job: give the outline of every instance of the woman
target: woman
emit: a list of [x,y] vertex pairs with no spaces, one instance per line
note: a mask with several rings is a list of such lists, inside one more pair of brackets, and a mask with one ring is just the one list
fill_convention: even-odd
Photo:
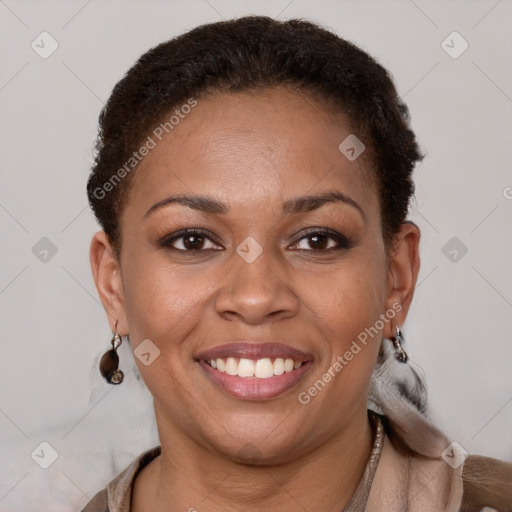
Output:
[[406,111],[387,72],[365,52],[312,23],[296,20],[281,22],[262,17],[249,17],[200,27],[146,52],[117,85],[101,115],[96,159],[88,185],[89,201],[103,229],[92,238],[91,262],[96,285],[114,334],[112,348],[101,360],[100,371],[113,385],[122,382],[122,365],[115,351],[125,336],[130,341],[141,376],[152,394],[161,445],[144,453],[91,501],[84,511],[196,511],[274,510],[359,511],[512,509],[512,465],[493,459],[468,455],[427,421],[425,389],[403,350],[401,329],[412,299],[419,268],[419,229],[405,218],[413,191],[412,170],[421,157]]

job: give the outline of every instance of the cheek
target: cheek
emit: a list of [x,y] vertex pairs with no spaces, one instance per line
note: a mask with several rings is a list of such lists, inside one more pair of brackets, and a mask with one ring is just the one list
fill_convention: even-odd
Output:
[[[125,306],[130,332],[130,342],[138,370],[147,387],[156,400],[165,402],[167,410],[172,411],[173,417],[178,418],[185,422],[200,411],[194,413],[190,398],[191,375],[198,371],[191,357],[193,348],[182,340],[195,339],[194,330],[202,324],[207,293],[213,281],[204,273],[194,278],[188,270],[159,262],[152,262],[151,258],[146,257],[143,263],[134,261],[126,271],[127,277],[124,282]],[[159,354],[147,364],[137,355],[147,351],[148,345],[141,344],[148,339],[158,348],[149,345],[149,352]],[[186,402],[191,406],[185,416],[182,405]]]
[[297,393],[298,401],[308,414],[302,417],[302,421],[308,421],[308,416],[314,423],[314,418],[323,417],[322,424],[314,426],[317,436],[328,435],[356,411],[366,407],[367,391],[376,362],[382,334],[369,329],[376,323],[382,311],[383,302],[376,290],[381,285],[367,281],[368,275],[364,279],[352,274],[329,288],[332,301],[327,301],[320,325],[326,348],[324,352],[326,356],[315,373]]
[[368,384],[375,365],[382,335],[383,322],[381,319],[384,312],[386,290],[384,261],[366,258],[362,253],[360,258],[354,258],[346,269],[335,274],[324,280],[323,286],[325,293],[317,296],[319,324],[329,349],[330,357],[323,364],[322,375],[333,389],[332,399],[337,400],[342,395],[346,401],[355,400],[362,394]]
[[125,301],[125,309],[128,320],[133,349],[141,341],[148,338],[158,345],[162,352],[167,352],[173,347],[178,349],[180,340],[184,338],[186,334],[199,320],[204,302],[207,298],[207,291],[213,281],[205,272],[198,274],[196,270],[170,264],[163,258],[151,258],[142,255],[128,262],[123,272],[125,276],[123,280]]
[[374,324],[382,312],[385,303],[386,289],[384,262],[365,255],[362,250],[336,272],[332,272],[324,278],[322,287],[325,292],[317,298],[323,305],[321,316],[324,323],[345,343],[350,339],[355,339],[358,334]]

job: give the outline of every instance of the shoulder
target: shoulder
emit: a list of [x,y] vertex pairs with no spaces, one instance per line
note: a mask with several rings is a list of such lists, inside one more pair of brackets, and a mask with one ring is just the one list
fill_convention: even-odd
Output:
[[135,479],[145,466],[161,454],[161,447],[158,446],[145,451],[141,454],[113,480],[102,490],[97,493],[81,512],[128,512],[130,508],[131,494]]
[[512,464],[507,462],[492,458],[478,455],[469,455],[464,463],[462,476],[463,482],[463,497],[460,512],[479,512],[485,507],[491,507],[499,511],[509,512],[512,511]]

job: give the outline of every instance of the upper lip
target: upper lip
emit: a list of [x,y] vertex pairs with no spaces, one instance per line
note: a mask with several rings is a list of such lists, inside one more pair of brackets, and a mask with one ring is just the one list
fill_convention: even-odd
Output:
[[234,357],[250,359],[277,358],[289,358],[295,361],[305,362],[313,359],[312,355],[278,342],[260,342],[256,343],[248,341],[237,341],[220,345],[206,350],[195,356],[199,360],[209,360],[221,358]]

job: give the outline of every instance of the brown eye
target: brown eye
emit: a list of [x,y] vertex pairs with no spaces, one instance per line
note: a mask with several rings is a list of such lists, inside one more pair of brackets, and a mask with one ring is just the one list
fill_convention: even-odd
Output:
[[166,237],[159,243],[164,247],[183,252],[188,252],[212,250],[218,250],[219,246],[215,244],[207,234],[197,230],[189,229],[189,230]]
[[326,249],[329,241],[329,237],[325,235],[321,234],[314,234],[308,236],[310,245],[313,249]]
[[200,249],[204,246],[205,238],[199,235],[188,235],[184,237],[182,237],[183,241],[183,246],[187,249],[189,250]]
[[341,234],[330,230],[319,230],[308,233],[292,246],[295,249],[309,251],[323,251],[327,252],[333,250],[347,249],[351,247],[351,244],[347,238]]

